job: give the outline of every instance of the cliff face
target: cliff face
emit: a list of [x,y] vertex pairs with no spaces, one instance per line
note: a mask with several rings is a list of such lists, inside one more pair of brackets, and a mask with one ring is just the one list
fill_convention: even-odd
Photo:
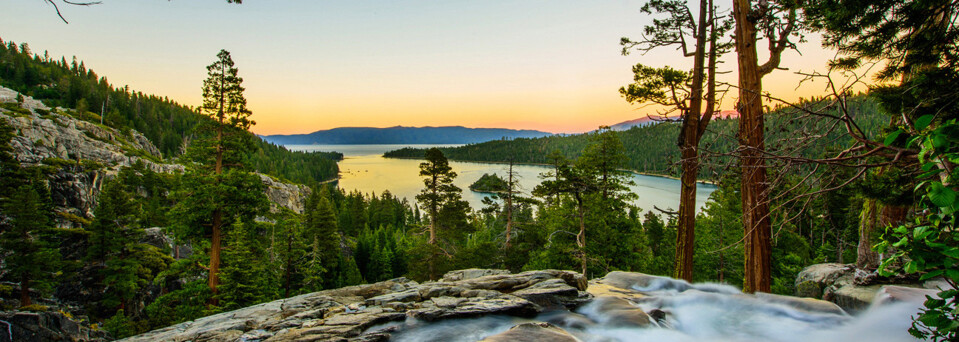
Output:
[[[125,132],[102,125],[78,119],[66,114],[61,109],[53,109],[30,97],[24,97],[22,108],[27,109],[30,113],[20,113],[0,108],[0,120],[7,120],[16,131],[11,143],[16,159],[25,165],[52,165],[59,169],[47,180],[55,208],[59,213],[57,225],[62,228],[74,228],[77,224],[74,217],[93,220],[93,211],[103,182],[116,174],[120,168],[141,162],[150,170],[160,173],[182,172],[185,168],[180,164],[162,162],[161,152],[144,136],[136,131]],[[266,195],[271,202],[271,209],[275,211],[282,206],[301,214],[309,188],[304,186],[280,182],[261,174],[261,179],[267,188]],[[0,103],[16,103],[17,92],[0,86]]]

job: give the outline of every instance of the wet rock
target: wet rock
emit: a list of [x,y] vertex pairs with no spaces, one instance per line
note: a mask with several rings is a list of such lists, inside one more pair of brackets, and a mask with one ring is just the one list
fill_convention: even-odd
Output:
[[485,342],[528,342],[541,341],[564,342],[576,342],[581,341],[564,330],[549,323],[533,322],[535,323],[525,323],[514,326],[505,332],[488,337],[482,340]]
[[869,307],[882,285],[858,286],[851,284],[843,284],[841,285],[832,285],[824,290],[823,299],[834,303],[838,305],[848,312],[858,312]]
[[586,291],[590,294],[596,297],[606,296],[623,298],[626,299],[637,300],[646,296],[633,290],[629,290],[610,285],[603,282],[602,279],[591,281]]
[[693,288],[693,286],[687,282],[666,277],[656,276],[641,273],[629,272],[615,271],[609,273],[601,279],[596,280],[596,282],[621,289],[641,291],[666,290],[675,290],[681,292]]
[[573,308],[588,301],[591,297],[587,295],[581,296],[578,289],[571,286],[561,279],[550,279],[513,292],[511,294],[525,299],[547,309]]
[[855,273],[855,267],[851,265],[831,263],[825,264],[817,264],[806,267],[798,274],[795,283],[797,296],[802,297],[821,298],[827,288],[839,282],[850,283]]
[[926,299],[926,295],[937,299],[939,290],[922,288],[918,288],[892,285],[888,285],[882,287],[878,292],[872,304],[875,305],[885,305],[893,303],[902,302],[923,303]]
[[594,318],[599,322],[610,326],[631,327],[647,327],[651,325],[652,319],[640,308],[629,301],[618,297],[597,297],[591,304],[598,316]]
[[819,313],[825,313],[846,316],[847,314],[841,307],[834,303],[827,301],[811,298],[802,298],[765,293],[757,293],[753,295],[759,299],[769,302],[783,304],[798,309],[810,312]]
[[427,321],[488,315],[505,315],[531,317],[541,312],[545,308],[519,295],[534,298],[556,296],[548,301],[565,303],[573,298],[588,298],[588,294],[577,290],[576,286],[585,286],[585,279],[574,272],[553,270],[524,272],[519,274],[502,274],[498,271],[471,270],[445,279],[462,279],[453,281],[418,283],[405,278],[399,278],[373,284],[359,285],[307,294],[206,317],[132,337],[128,341],[179,340],[197,341],[201,340],[230,341],[238,340],[259,341],[380,341],[389,339],[389,331],[383,330],[363,332],[376,325],[411,318]]
[[545,322],[561,327],[582,330],[596,325],[596,322],[586,316],[579,313],[559,311],[552,314],[545,315],[545,317],[541,317]]

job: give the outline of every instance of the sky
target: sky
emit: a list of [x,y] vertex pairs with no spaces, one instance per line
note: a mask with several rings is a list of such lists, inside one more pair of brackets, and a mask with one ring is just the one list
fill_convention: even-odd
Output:
[[[62,22],[52,6],[40,0],[7,0],[0,2],[0,39],[28,43],[34,52],[48,51],[51,56],[74,56],[115,85],[170,98],[188,106],[201,105],[201,84],[219,49],[230,51],[246,87],[245,95],[257,125],[251,129],[258,134],[297,134],[338,127],[442,126],[493,127],[542,130],[557,133],[578,133],[655,113],[659,108],[627,104],[617,90],[632,81],[631,67],[638,63],[687,69],[692,62],[670,47],[652,53],[621,55],[620,37],[638,38],[652,19],[638,10],[645,1],[618,0],[412,1],[248,0],[240,6],[222,0],[105,0],[96,6],[59,6],[69,25]],[[823,83],[806,83],[797,88],[802,77],[794,72],[825,71],[825,63],[834,53],[820,47],[818,37],[811,35],[798,52],[785,52],[782,64],[790,70],[777,70],[764,79],[765,90],[788,101],[824,92]],[[734,71],[736,62],[731,54],[721,68]],[[721,107],[729,110],[735,102],[735,94],[729,94]],[[721,80],[735,84],[735,74],[727,74]]]

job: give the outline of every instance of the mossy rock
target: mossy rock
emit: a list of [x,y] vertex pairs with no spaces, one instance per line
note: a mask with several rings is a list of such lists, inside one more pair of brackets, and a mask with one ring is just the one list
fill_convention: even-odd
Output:
[[804,281],[796,285],[796,296],[801,297],[806,297],[819,299],[822,298],[823,290],[817,282],[813,281]]

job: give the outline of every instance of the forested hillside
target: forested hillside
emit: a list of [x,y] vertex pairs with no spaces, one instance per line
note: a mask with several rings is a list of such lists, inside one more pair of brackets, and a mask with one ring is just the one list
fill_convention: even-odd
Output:
[[277,135],[264,136],[263,139],[270,142],[283,145],[306,144],[456,144],[475,143],[500,139],[531,138],[553,135],[546,132],[531,130],[522,130],[491,128],[470,128],[459,126],[431,127],[411,127],[397,126],[385,128],[363,127],[343,127],[317,131],[309,134]]
[[[493,162],[506,162],[509,158],[518,163],[549,164],[551,152],[557,151],[566,158],[575,159],[581,154],[589,139],[589,133],[579,135],[557,136],[530,139],[526,138],[492,141],[458,147],[440,148],[450,160]],[[680,168],[677,163],[680,157],[677,142],[680,125],[675,122],[660,122],[616,132],[624,145],[627,160],[624,165],[626,169],[643,173],[679,177]],[[794,143],[796,132],[815,132],[829,134],[824,140],[829,144],[810,144],[803,146],[790,146],[797,149],[794,153],[812,158],[820,156],[825,152],[851,145],[852,141],[843,131],[813,118],[797,119],[800,114],[793,107],[782,107],[768,114],[767,132],[770,144],[778,148],[775,144]],[[727,156],[737,148],[736,131],[738,127],[738,119],[718,118],[711,122],[701,144],[704,150],[705,167],[700,170],[700,179],[716,180],[720,169],[728,166],[735,160]],[[864,95],[860,95],[848,102],[859,126],[871,136],[876,136],[889,119],[881,114],[874,99]],[[405,148],[385,153],[385,157],[400,158],[422,158],[424,149]],[[801,107],[815,108],[821,105],[822,101],[811,100],[797,105]]]
[[[57,58],[31,50],[27,43],[20,44],[0,41],[0,85],[7,87],[42,101],[49,106],[75,109],[79,119],[123,130],[136,130],[148,138],[162,153],[165,158],[172,159],[185,152],[185,144],[195,137],[194,128],[208,118],[198,114],[197,109],[179,104],[167,98],[135,91],[126,86],[117,87],[109,83],[106,77],[98,75],[75,57],[68,61],[65,57]],[[257,171],[291,181],[307,184],[336,178],[338,173],[336,161],[343,157],[339,154],[319,152],[314,153],[296,152],[256,139],[256,149],[248,152],[248,157]]]

